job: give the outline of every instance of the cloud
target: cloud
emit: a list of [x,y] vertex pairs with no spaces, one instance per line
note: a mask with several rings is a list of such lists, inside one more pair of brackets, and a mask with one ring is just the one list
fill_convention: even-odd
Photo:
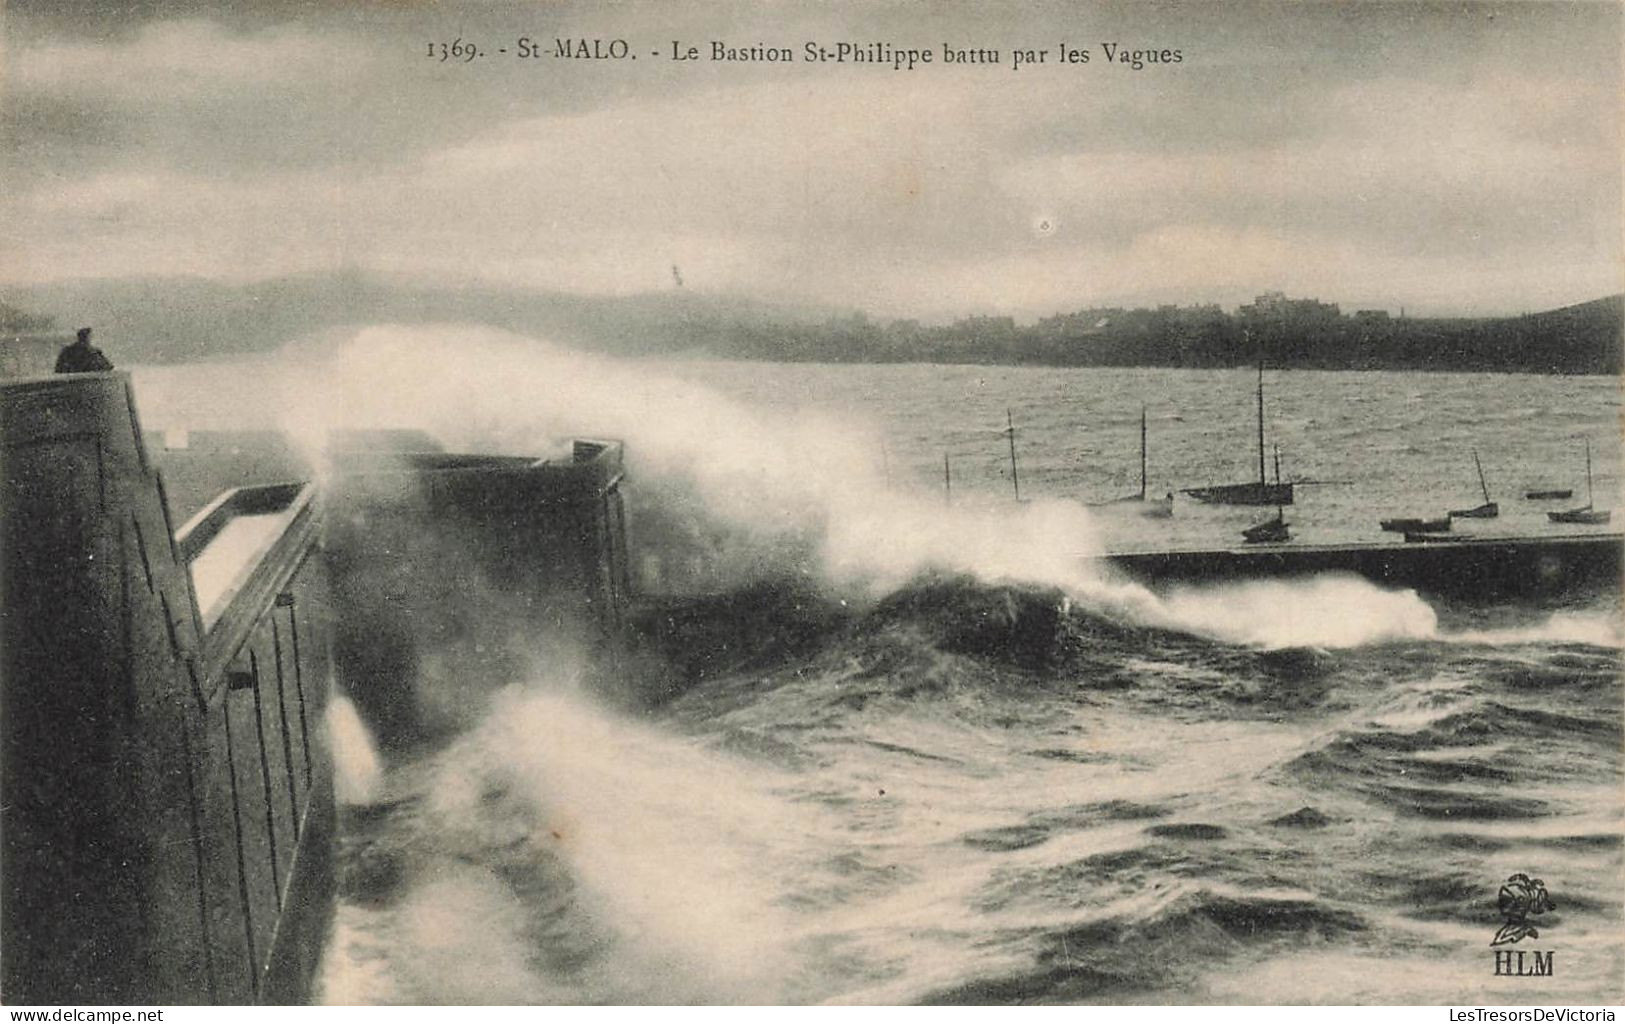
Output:
[[13,83],[18,89],[91,96],[105,101],[141,105],[198,99],[216,90],[299,88],[357,80],[365,76],[371,56],[360,47],[299,26],[283,26],[248,35],[230,33],[213,21],[193,19],[149,24],[128,40],[112,44],[73,40],[54,41],[20,50],[12,67]]
[[[1141,147],[1048,155],[1009,164],[1000,183],[1011,192],[1123,238],[1150,227],[1193,223],[1289,225],[1305,236],[1354,237],[1368,230],[1389,238],[1398,238],[1396,216],[1413,225],[1421,215],[1465,228],[1497,230],[1519,223],[1518,206],[1547,207],[1577,197],[1582,207],[1606,219],[1617,219],[1618,158],[1609,155],[1617,137],[1601,119],[1573,136],[1543,140],[1530,131],[1534,124],[1607,107],[1583,89],[1555,95],[1549,82],[1514,83],[1500,80],[1460,86],[1424,81],[1362,83],[1331,90],[1321,96],[1316,117],[1340,129],[1239,148],[1223,144],[1174,152]],[[1533,115],[1521,98],[1546,91],[1545,109]]]
[[[459,31],[544,37],[567,28],[660,37],[791,42],[798,38],[1076,39],[1173,40],[1190,52],[1183,66],[1137,72],[1101,65],[1014,72],[1007,67],[913,71],[797,65],[679,68],[660,60],[613,68],[554,60],[459,68],[418,61],[425,32],[447,28],[442,11],[414,8],[366,26],[331,15],[294,21],[153,20],[114,35],[44,33],[17,46],[12,64],[5,232],[15,280],[162,272],[234,279],[353,265],[442,280],[487,280],[588,293],[662,288],[677,262],[690,286],[932,317],[985,309],[1030,315],[1125,299],[1229,302],[1293,282],[1353,303],[1343,286],[1359,281],[1362,303],[1416,306],[1420,291],[1524,308],[1538,295],[1577,300],[1616,286],[1620,255],[1619,55],[1595,39],[1618,16],[1603,10],[1482,8],[1500,20],[1425,8],[1295,9],[1105,6],[1081,29],[1059,8],[1034,7],[1030,22],[934,8],[783,10],[774,32],[742,8],[564,8],[544,19],[533,9],[486,5],[469,8]],[[1414,274],[1442,275],[1428,290]]]
[[291,24],[234,32],[211,20],[154,21],[115,39],[25,38],[12,50],[7,85],[11,100],[0,109],[0,124],[8,143],[5,155],[9,177],[22,186],[53,177],[87,175],[112,170],[180,168],[224,176],[251,176],[266,169],[348,163],[372,150],[366,116],[377,101],[374,89],[388,74],[378,69],[378,53],[353,33]]

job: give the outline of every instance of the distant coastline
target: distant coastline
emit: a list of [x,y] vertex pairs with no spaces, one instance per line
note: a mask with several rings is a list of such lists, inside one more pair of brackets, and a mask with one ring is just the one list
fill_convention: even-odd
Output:
[[465,322],[546,338],[613,355],[652,357],[695,355],[722,359],[841,363],[895,363],[1202,368],[1251,364],[1261,351],[1271,367],[1301,369],[1620,374],[1625,294],[1508,318],[1421,318],[1386,310],[1343,311],[1335,304],[1270,292],[1230,313],[1214,305],[1144,308],[1092,307],[1020,324],[1008,317],[971,316],[945,325],[873,319],[861,313],[805,309],[682,289],[628,296],[589,296],[488,287],[438,288],[392,283],[354,272],[232,285],[192,278],[115,280],[0,288],[0,336],[67,334],[76,326],[90,323],[120,362],[186,362],[276,349],[289,341],[355,324]]
[[1558,374],[1620,374],[1625,297],[1618,295],[1548,311],[1504,318],[1413,318],[1368,309],[1344,316],[1335,306],[1311,300],[1292,300],[1275,292],[1231,315],[1216,306],[1161,306],[1154,309],[1094,308],[1045,318],[1025,327],[1008,318],[972,317],[942,327],[924,327],[910,321],[873,322],[861,316],[819,324],[723,328],[726,352],[739,358],[785,358],[829,362],[922,362],[1014,365],[1197,368],[1252,364],[1261,353],[1271,367],[1296,369],[1515,372]]

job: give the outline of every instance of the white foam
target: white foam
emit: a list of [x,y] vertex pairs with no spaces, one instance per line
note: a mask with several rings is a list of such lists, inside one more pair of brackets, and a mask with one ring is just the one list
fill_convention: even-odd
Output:
[[1222,640],[1270,649],[1301,647],[1348,648],[1389,641],[1427,639],[1437,635],[1437,614],[1412,590],[1387,590],[1359,578],[1325,575],[1304,580],[1268,580],[1175,590],[1160,604],[1169,624]]
[[1441,639],[1453,642],[1499,646],[1533,644],[1581,644],[1612,648],[1625,647],[1624,625],[1617,617],[1599,613],[1559,612],[1553,614],[1543,622],[1531,625],[1487,630],[1466,630],[1442,634]]
[[969,499],[945,507],[940,497],[887,486],[873,453],[882,446],[874,425],[802,409],[757,408],[645,364],[592,355],[482,327],[449,326],[376,326],[360,330],[304,388],[296,419],[305,427],[409,426],[428,430],[452,444],[514,453],[559,450],[573,435],[599,435],[625,440],[639,491],[656,495],[662,515],[694,516],[693,536],[727,535],[706,548],[719,588],[748,581],[751,574],[813,573],[831,585],[885,593],[926,569],[968,572],[991,582],[1018,581],[1060,588],[1089,608],[1128,620],[1260,647],[1312,646],[1339,647],[1433,636],[1437,623],[1433,610],[1412,591],[1390,591],[1355,579],[1327,578],[1184,589],[1164,600],[1135,584],[1100,576],[1084,556],[1101,550],[1089,512],[1075,501],[1041,500],[1014,505]]
[[497,772],[534,808],[534,838],[565,860],[594,919],[615,935],[617,969],[640,979],[640,998],[664,1002],[783,1000],[793,960],[787,947],[792,921],[778,905],[784,879],[795,875],[783,863],[790,850],[809,846],[800,836],[807,824],[792,807],[770,795],[761,765],[741,766],[668,734],[624,721],[565,694],[506,693],[488,722],[473,738],[492,760]]
[[326,720],[334,762],[335,795],[340,802],[351,806],[370,804],[377,799],[381,785],[381,768],[372,737],[349,697],[335,693],[329,701],[326,712]]

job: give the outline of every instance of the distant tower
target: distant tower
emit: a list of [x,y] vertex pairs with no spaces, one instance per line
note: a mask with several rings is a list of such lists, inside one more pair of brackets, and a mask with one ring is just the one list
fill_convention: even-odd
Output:
[[679,268],[675,263],[671,267],[671,271],[676,287],[682,288],[684,284]]

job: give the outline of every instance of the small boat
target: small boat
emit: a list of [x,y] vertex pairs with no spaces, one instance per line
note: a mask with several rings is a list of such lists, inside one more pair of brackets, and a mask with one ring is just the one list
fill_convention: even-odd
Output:
[[1548,512],[1549,520],[1555,523],[1593,525],[1608,523],[1611,518],[1611,512],[1607,510],[1595,510],[1592,483],[1592,469],[1589,439],[1586,439],[1587,493],[1588,500],[1585,506],[1569,510]]
[[[1243,539],[1248,543],[1284,542],[1290,539],[1289,525],[1284,519],[1282,508],[1278,505],[1276,518],[1255,525],[1243,531]],[[1276,479],[1279,484],[1280,473],[1279,450],[1276,446],[1274,454],[1274,462]]]
[[1173,514],[1173,496],[1171,492],[1161,499],[1148,499],[1147,494],[1147,432],[1146,409],[1142,406],[1140,429],[1140,489],[1138,495],[1129,495],[1106,503],[1111,507],[1133,507],[1138,514],[1146,518],[1171,518]]
[[1498,517],[1499,511],[1498,504],[1490,500],[1489,494],[1479,458],[1475,449],[1473,457],[1480,481],[1485,503],[1473,508],[1449,511],[1448,515],[1452,518],[1464,518],[1481,519]]
[[1594,525],[1609,523],[1611,519],[1611,512],[1607,510],[1596,510],[1588,506],[1586,507],[1563,511],[1548,512],[1549,520],[1555,523],[1571,524]]
[[1246,543],[1260,543],[1283,542],[1290,539],[1289,525],[1284,519],[1282,510],[1278,508],[1276,517],[1253,526],[1243,531],[1243,537]]
[[1282,485],[1249,482],[1237,484],[1211,485],[1207,487],[1185,489],[1181,492],[1205,504],[1218,504],[1251,506],[1277,504],[1282,505],[1293,503],[1292,495],[1293,485],[1289,483]]
[[1273,484],[1266,482],[1265,469],[1263,374],[1263,356],[1260,350],[1257,383],[1257,415],[1259,479],[1255,482],[1214,485],[1205,487],[1184,489],[1184,493],[1203,503],[1253,506],[1262,505],[1281,505],[1293,504],[1293,484],[1277,481]]
[[1381,520],[1379,525],[1382,531],[1406,533],[1433,533],[1450,531],[1452,520],[1448,516],[1435,519],[1409,518],[1395,518]]
[[1567,499],[1572,497],[1573,489],[1552,489],[1550,490],[1537,490],[1526,492],[1525,496],[1526,500],[1548,500]]

